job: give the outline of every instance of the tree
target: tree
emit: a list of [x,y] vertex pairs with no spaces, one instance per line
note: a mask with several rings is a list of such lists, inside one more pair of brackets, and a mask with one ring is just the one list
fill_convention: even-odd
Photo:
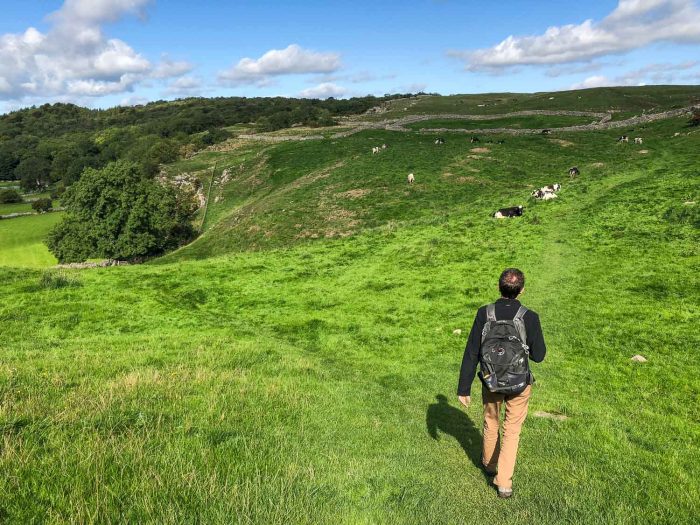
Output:
[[174,187],[162,184],[154,179],[143,177],[138,164],[126,161],[116,161],[101,169],[87,168],[80,179],[65,191],[62,202],[66,209],[66,214],[63,220],[50,231],[47,243],[51,252],[62,262],[79,262],[91,258],[134,259],[139,257],[159,255],[177,247],[190,239],[194,231],[190,222],[190,217],[194,210],[191,201],[180,197]]
[[0,204],[14,203],[18,203],[22,202],[22,198],[20,194],[16,190],[12,189],[0,189]]
[[48,212],[53,206],[52,200],[49,198],[41,198],[32,202],[32,209],[40,213]]
[[49,161],[43,157],[31,156],[22,160],[15,169],[15,174],[20,180],[20,185],[22,189],[29,192],[39,190],[44,188],[48,185],[50,178],[50,171],[51,167]]
[[0,180],[14,180],[15,176],[14,171],[19,162],[16,154],[10,146],[0,146]]

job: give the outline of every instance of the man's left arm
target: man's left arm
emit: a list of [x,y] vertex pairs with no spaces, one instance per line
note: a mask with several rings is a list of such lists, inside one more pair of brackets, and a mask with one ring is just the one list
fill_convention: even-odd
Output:
[[527,334],[527,343],[529,347],[530,359],[535,362],[540,362],[544,360],[546,353],[546,347],[541,327],[539,316],[533,312],[529,312],[531,315],[529,321],[526,326]]

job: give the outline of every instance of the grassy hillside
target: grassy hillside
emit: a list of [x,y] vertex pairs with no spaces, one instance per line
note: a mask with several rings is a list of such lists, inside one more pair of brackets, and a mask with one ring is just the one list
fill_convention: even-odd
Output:
[[[447,133],[443,147],[421,134],[370,130],[342,139],[280,143],[230,141],[227,151],[209,152],[169,166],[170,173],[191,172],[207,181],[216,170],[204,235],[192,244],[152,264],[77,272],[0,268],[0,427],[3,437],[0,459],[0,521],[40,522],[431,523],[690,523],[700,510],[700,420],[695,409],[700,391],[700,369],[693,350],[699,346],[700,180],[697,162],[700,135],[675,118],[628,131],[645,139],[642,146],[614,142],[622,130],[503,138],[505,143],[471,145],[465,136]],[[541,315],[549,354],[534,370],[537,380],[523,433],[513,500],[499,501],[478,468],[481,428],[478,385],[474,384],[475,403],[467,410],[458,408],[455,392],[461,356],[475,309],[497,297],[496,280],[505,266],[520,266],[528,278],[523,302]],[[531,188],[561,181],[560,198],[550,202],[529,201]],[[498,221],[489,217],[496,207],[525,204],[523,218]],[[578,164],[582,176],[569,182],[566,170]],[[535,411],[567,416],[563,421],[535,416]],[[390,148],[374,156],[370,147],[384,143]],[[646,364],[629,361],[634,353],[648,357]],[[407,173],[415,172],[416,185],[406,185]]]
[[473,129],[488,128],[505,128],[523,129],[552,128],[588,124],[599,119],[589,117],[561,116],[541,116],[500,118],[485,120],[470,120],[454,119],[438,120],[440,119],[422,121],[405,125],[410,129],[419,130],[423,128]]
[[431,114],[446,113],[469,114],[497,114],[515,111],[539,109],[551,110],[607,111],[611,110],[638,114],[644,111],[653,112],[687,106],[698,102],[700,98],[700,86],[646,86],[644,87],[616,87],[528,94],[512,93],[500,93],[442,96],[423,96],[416,100],[397,100],[389,102],[389,111],[373,118],[383,118],[400,117],[409,114]]

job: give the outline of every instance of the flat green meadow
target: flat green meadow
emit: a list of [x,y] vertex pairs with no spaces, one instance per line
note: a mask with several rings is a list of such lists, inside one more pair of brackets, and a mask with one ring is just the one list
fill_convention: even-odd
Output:
[[[48,232],[54,224],[61,220],[61,212],[55,212],[38,215],[26,216],[0,220],[0,267],[7,266],[41,268],[56,264],[56,259],[49,251],[44,241]],[[0,205],[3,214],[8,213],[31,211],[31,205],[23,203]],[[29,206],[29,210],[23,209]]]
[[[697,161],[700,139],[679,117],[629,131],[645,140],[643,147],[614,142],[624,130],[499,138],[505,143],[472,145],[464,135],[446,133],[443,147],[422,134],[368,130],[343,139],[232,146],[228,152],[209,152],[167,167],[171,173],[199,172],[206,181],[208,166],[231,170],[228,182],[214,184],[203,235],[187,247],[145,265],[74,271],[29,267],[50,265],[24,249],[39,242],[41,228],[25,220],[55,221],[58,213],[0,222],[0,521],[15,523],[346,523],[350,524],[561,523],[693,523],[700,511],[700,365],[697,360],[700,293],[700,175]],[[471,408],[458,407],[456,385],[463,350],[476,308],[497,298],[497,276],[507,266],[521,267],[527,279],[523,303],[540,313],[548,349],[546,361],[532,368],[537,379],[521,439],[512,500],[499,500],[479,468],[481,420],[479,386],[475,383]],[[528,197],[534,188],[556,182],[563,183],[557,200],[537,203]],[[525,216],[507,221],[490,218],[496,208],[524,204]],[[582,173],[570,182],[566,171],[576,164]],[[390,147],[375,156],[370,148],[384,142]],[[647,357],[645,364],[630,361],[635,353]],[[415,172],[416,184],[406,184],[407,173]],[[537,417],[537,411],[565,418]]]

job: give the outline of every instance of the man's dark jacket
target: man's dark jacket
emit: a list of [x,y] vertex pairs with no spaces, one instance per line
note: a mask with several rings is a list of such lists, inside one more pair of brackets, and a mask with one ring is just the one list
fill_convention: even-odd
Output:
[[[479,360],[479,354],[482,331],[487,319],[486,312],[486,306],[482,306],[477,313],[467,342],[461,367],[458,389],[458,396],[469,396]],[[545,357],[546,349],[539,318],[535,312],[528,310],[523,318],[526,330],[526,343],[529,347],[530,359],[535,362],[541,362]],[[516,299],[507,299],[501,298],[496,301],[495,313],[497,320],[512,320],[522,304]]]

